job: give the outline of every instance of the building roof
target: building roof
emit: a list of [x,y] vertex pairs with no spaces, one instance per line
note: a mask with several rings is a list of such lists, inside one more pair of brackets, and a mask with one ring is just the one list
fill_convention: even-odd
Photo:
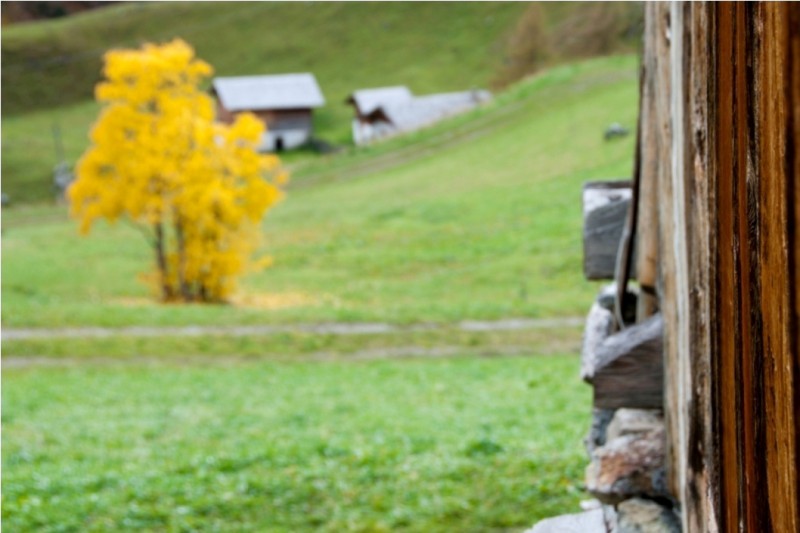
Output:
[[394,86],[388,87],[356,90],[347,100],[347,102],[355,105],[360,115],[367,115],[371,113],[381,106],[386,104],[408,102],[414,97],[411,92],[406,86]]
[[277,109],[310,108],[323,106],[325,101],[314,75],[310,73],[292,74],[228,77],[218,77],[213,79],[213,90],[221,101],[222,105],[229,111]]
[[400,130],[409,130],[429,124],[451,115],[464,111],[491,99],[491,94],[484,90],[476,90],[462,92],[437,94],[413,98],[407,101],[389,103],[378,106],[371,114],[376,117],[381,116],[390,122]]

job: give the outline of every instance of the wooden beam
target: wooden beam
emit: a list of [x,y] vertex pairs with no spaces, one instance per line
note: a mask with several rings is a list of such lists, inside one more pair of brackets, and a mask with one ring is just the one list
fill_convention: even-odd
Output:
[[594,374],[585,378],[594,386],[594,407],[607,409],[622,408],[660,409],[663,405],[664,379],[663,350],[663,320],[659,313],[642,322],[636,324],[606,338],[596,350]]
[[665,408],[670,486],[681,505],[684,532],[751,531],[800,531],[800,174],[800,6],[789,3],[681,3],[645,5],[646,17],[655,27],[647,39],[656,49],[653,116],[656,128],[659,255],[658,297],[664,321]]
[[644,40],[642,66],[644,70],[641,91],[640,116],[641,134],[640,132],[639,194],[637,228],[635,238],[637,246],[634,264],[641,290],[637,304],[637,321],[643,320],[656,312],[658,306],[655,290],[657,279],[658,255],[658,207],[657,182],[659,165],[656,96],[656,74],[657,70],[656,31],[655,5],[645,5],[645,11],[649,14],[645,17]]
[[[794,359],[791,364],[794,377],[794,414],[800,413],[800,6],[794,4],[787,7],[788,14],[787,19],[789,31],[788,40],[788,97],[789,115],[787,165],[790,173],[788,178],[788,200],[791,206],[793,222],[789,223],[789,258],[791,277],[790,286],[794,288],[790,293],[793,321],[790,317],[789,325],[794,334],[790,337],[791,346],[790,353],[794,353]],[[795,417],[795,449],[800,448],[800,421]],[[800,472],[800,450],[795,455],[795,473]],[[795,494],[800,500],[800,479]]]
[[681,85],[673,87],[679,77],[673,71],[683,72],[681,60],[675,66],[676,54],[672,47],[680,43],[683,28],[674,23],[672,4],[659,2],[647,5],[648,14],[655,19],[654,44],[657,58],[655,75],[655,126],[658,139],[658,167],[656,193],[658,199],[659,255],[657,292],[664,321],[665,335],[664,353],[666,374],[669,378],[665,388],[664,401],[665,421],[667,432],[667,471],[670,490],[677,500],[683,501],[684,474],[685,460],[681,434],[680,415],[682,404],[679,388],[684,386],[677,364],[679,357],[679,341],[682,321],[691,320],[690,316],[681,316],[678,310],[680,294],[677,265],[686,259],[686,252],[680,248],[677,231],[684,222],[682,197],[675,192],[673,153],[674,134],[683,133],[682,122],[673,117],[674,90],[682,94]]
[[631,181],[608,181],[606,182],[589,182],[584,185],[583,196],[584,225],[583,229],[584,275],[588,280],[609,280],[614,278],[618,251],[630,204],[631,192]]
[[[761,393],[763,397],[762,412],[756,415],[763,418],[766,495],[768,499],[769,522],[773,531],[800,531],[799,475],[795,467],[798,460],[798,441],[796,435],[799,417],[793,401],[798,387],[791,336],[797,336],[797,331],[792,328],[790,311],[792,286],[789,263],[790,225],[789,181],[793,179],[791,163],[786,154],[796,150],[796,146],[789,146],[791,126],[790,113],[791,92],[798,89],[790,85],[791,76],[788,21],[791,15],[786,4],[760,4],[756,14],[762,22],[759,45],[755,51],[758,68],[756,94],[758,113],[758,155],[756,162],[759,175],[758,222],[758,246],[756,258],[760,265],[759,276],[763,380]],[[795,39],[800,39],[800,29],[794,27]],[[794,6],[796,23],[798,9]]]
[[686,473],[683,492],[686,531],[714,532],[719,530],[719,453],[718,411],[713,399],[719,384],[714,379],[713,359],[716,312],[712,303],[716,296],[714,266],[717,235],[713,228],[717,213],[715,207],[716,163],[711,156],[717,133],[711,125],[716,112],[717,100],[709,97],[714,87],[713,65],[716,51],[712,45],[714,29],[710,16],[711,8],[709,3],[691,3],[687,10],[685,24],[687,35],[685,40],[687,65],[686,81],[684,182],[687,217],[687,299],[688,305],[694,312],[694,319],[686,324],[689,350],[684,359],[685,369],[683,390],[684,422],[684,439],[682,443]]

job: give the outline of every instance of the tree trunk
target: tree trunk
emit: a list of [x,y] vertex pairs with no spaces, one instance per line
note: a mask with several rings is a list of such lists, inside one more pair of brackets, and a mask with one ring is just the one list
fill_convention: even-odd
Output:
[[175,214],[175,227],[178,251],[178,279],[180,295],[185,302],[189,302],[193,300],[193,295],[187,282],[185,274],[186,268],[186,263],[185,242],[183,230],[183,224],[179,215]]
[[165,250],[165,243],[163,227],[161,223],[156,223],[154,226],[155,240],[154,244],[158,268],[159,270],[162,298],[163,300],[168,301],[172,299],[173,295],[168,278],[168,267]]

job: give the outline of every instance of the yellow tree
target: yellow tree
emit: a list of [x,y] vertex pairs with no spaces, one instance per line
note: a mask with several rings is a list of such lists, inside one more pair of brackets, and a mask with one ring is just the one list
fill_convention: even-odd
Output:
[[223,301],[235,290],[237,278],[255,263],[250,260],[259,242],[261,221],[267,210],[283,196],[279,187],[286,179],[276,157],[256,152],[264,131],[264,125],[252,115],[242,114],[229,126],[214,122],[214,101],[198,87],[212,72],[211,66],[195,57],[192,47],[179,39],[163,45],[145,45],[139,50],[111,50],[105,55],[104,80],[96,86],[96,98],[104,106],[90,133],[91,144],[76,166],[76,179],[68,191],[72,216],[79,220],[82,233],[87,233],[96,220],[127,218],[146,232],[154,250],[157,284],[163,301]]

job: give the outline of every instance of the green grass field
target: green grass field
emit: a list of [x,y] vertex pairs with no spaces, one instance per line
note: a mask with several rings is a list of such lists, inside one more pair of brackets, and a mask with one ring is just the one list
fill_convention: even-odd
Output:
[[[53,129],[59,128],[67,161],[72,165],[86,148],[88,128],[97,116],[97,107],[91,102],[94,84],[100,79],[103,53],[113,47],[136,47],[145,42],[162,42],[179,36],[194,46],[199,56],[212,64],[217,74],[226,76],[310,71],[316,75],[328,103],[315,112],[315,136],[338,146],[351,146],[350,127],[352,108],[343,102],[355,89],[401,84],[420,94],[490,87],[507,66],[520,41],[519,33],[533,30],[517,27],[521,17],[531,6],[524,2],[125,2],[66,18],[5,26],[2,33],[3,90],[2,95],[3,190],[17,203],[52,198],[52,172],[57,160]],[[550,42],[551,62],[635,49],[629,26],[642,9],[600,4],[553,2],[540,6],[541,30]],[[575,38],[589,35],[598,15],[612,26],[595,28],[604,44],[595,50],[589,42],[583,48]]]
[[166,363],[3,370],[3,527],[9,531],[65,532],[114,531],[361,531],[478,532],[518,530],[549,514],[577,508],[585,456],[580,442],[588,420],[589,390],[576,377],[577,358],[560,355],[549,357],[382,361],[335,363],[216,362],[185,366]]
[[393,3],[366,2],[354,4],[343,2],[309,4],[290,2],[192,2],[126,3],[69,17],[4,28],[2,39],[4,71],[16,82],[3,91],[4,113],[17,113],[91,100],[93,83],[99,79],[102,53],[110,47],[135,47],[146,41],[164,42],[177,36],[193,44],[200,56],[215,66],[218,75],[312,71],[317,76],[330,104],[328,111],[344,106],[343,101],[352,90],[369,85],[407,84],[421,92],[468,89],[472,85],[487,86],[504,52],[504,38],[526,6],[515,2]]
[[50,198],[53,168],[57,162],[53,136],[54,125],[60,128],[67,159],[73,164],[86,147],[88,127],[97,116],[97,107],[90,101],[102,67],[101,54],[110,47],[135,47],[146,41],[162,42],[179,36],[191,44],[222,76],[313,71],[326,98],[326,106],[315,112],[315,135],[336,145],[349,145],[352,108],[344,103],[349,93],[360,88],[403,84],[420,94],[486,87],[503,57],[504,38],[526,6],[522,3],[457,2],[453,3],[353,3],[249,2],[130,2],[71,17],[4,28],[2,35],[3,86],[2,157],[3,190],[18,202]]
[[[3,524],[11,531],[516,531],[548,515],[577,511],[585,456],[580,442],[589,420],[590,390],[578,380],[579,328],[469,333],[453,327],[459,320],[583,316],[598,287],[581,278],[580,189],[585,180],[627,177],[632,163],[632,139],[603,143],[602,132],[611,121],[633,126],[637,105],[637,64],[633,57],[612,57],[559,67],[516,85],[488,107],[402,139],[324,157],[290,157],[294,178],[286,199],[265,219],[265,252],[275,257],[274,267],[245,279],[235,305],[158,305],[136,277],[153,261],[142,237],[126,224],[102,225],[88,237],[79,237],[63,206],[43,204],[14,205],[2,211],[2,327],[221,325],[378,321],[402,326],[435,322],[439,330],[345,337],[289,333],[262,337],[143,338],[3,340],[2,412]],[[17,129],[47,125],[49,113],[14,117]],[[90,104],[58,111],[79,118]],[[407,357],[420,347],[429,356]]]
[[586,180],[627,177],[631,167],[632,139],[609,143],[602,141],[602,129],[613,120],[632,125],[636,110],[635,59],[609,58],[555,69],[520,85],[489,108],[417,135],[385,146],[334,156],[297,171],[287,199],[265,219],[266,253],[274,257],[274,266],[244,280],[239,306],[163,306],[153,303],[148,287],[136,280],[137,274],[151,268],[151,253],[138,231],[124,224],[101,226],[88,237],[80,237],[62,207],[18,206],[3,210],[2,322],[8,327],[287,323],[324,321],[449,322],[459,320],[582,315],[597,288],[581,277],[580,188]]

